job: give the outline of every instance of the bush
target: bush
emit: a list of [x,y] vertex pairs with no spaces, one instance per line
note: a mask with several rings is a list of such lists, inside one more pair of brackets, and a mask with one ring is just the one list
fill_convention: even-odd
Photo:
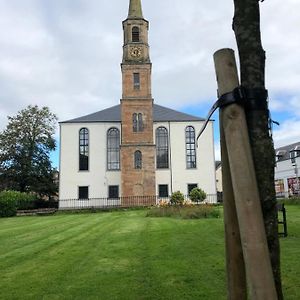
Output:
[[27,210],[34,209],[36,208],[36,204],[37,198],[36,196],[32,194],[22,193],[18,192],[19,194],[19,196],[16,202],[17,209],[20,210]]
[[31,194],[23,193],[16,191],[3,191],[1,192],[0,193],[0,216],[3,217],[11,217],[16,215],[17,211],[17,209],[30,209],[34,208],[35,204],[36,196]]
[[176,205],[182,205],[184,201],[184,195],[179,191],[174,192],[171,196],[170,201],[171,204]]
[[206,199],[206,194],[202,189],[198,188],[193,188],[190,193],[189,195],[190,199],[194,202],[201,202]]
[[18,198],[18,194],[20,193],[13,191],[3,191],[1,192],[0,193],[0,216],[3,217],[11,217],[16,215],[17,209],[17,205],[16,205]]

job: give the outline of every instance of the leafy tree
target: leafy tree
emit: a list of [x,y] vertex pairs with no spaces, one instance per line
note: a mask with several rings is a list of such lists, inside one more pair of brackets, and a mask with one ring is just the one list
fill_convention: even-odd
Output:
[[8,189],[17,190],[23,192],[35,192],[42,196],[50,196],[56,193],[57,188],[53,180],[54,169],[52,168],[49,156],[51,151],[55,150],[56,146],[53,136],[55,132],[57,118],[55,114],[51,113],[48,107],[30,106],[20,111],[16,116],[8,117],[8,124],[5,130],[0,133],[0,175],[1,189]]

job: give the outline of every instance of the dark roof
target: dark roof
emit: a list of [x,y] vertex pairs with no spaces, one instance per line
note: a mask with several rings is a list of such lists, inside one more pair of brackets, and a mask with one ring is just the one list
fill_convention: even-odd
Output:
[[221,168],[221,161],[215,161],[215,167],[216,171],[220,166]]
[[289,160],[290,158],[290,151],[292,150],[296,150],[298,153],[299,156],[300,152],[300,140],[299,142],[291,144],[281,147],[275,149],[275,154],[277,158],[277,161]]
[[[101,111],[77,118],[61,122],[59,123],[77,123],[100,122],[121,122],[121,105],[118,105],[105,109]],[[154,104],[153,107],[153,118],[154,122],[172,121],[176,122],[185,121],[204,121],[205,119],[190,115],[185,113],[179,112],[169,108]]]

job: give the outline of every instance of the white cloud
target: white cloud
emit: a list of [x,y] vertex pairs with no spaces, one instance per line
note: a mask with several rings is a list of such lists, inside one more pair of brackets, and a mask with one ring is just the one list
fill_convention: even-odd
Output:
[[[63,120],[93,112],[118,103],[121,96],[121,79],[120,64],[122,56],[122,20],[126,19],[129,0],[113,0],[109,1],[89,0],[0,0],[0,131],[6,124],[6,115],[12,115],[29,104],[47,105]],[[216,88],[213,60],[213,53],[220,48],[236,48],[234,34],[231,28],[233,13],[233,1],[165,0],[142,0],[144,17],[150,21],[149,37],[153,67],[153,95],[156,102],[177,108],[190,105],[200,105],[215,100]],[[298,53],[300,46],[299,32],[300,24],[300,2],[296,0],[274,0],[261,2],[262,42],[267,55],[266,68],[266,84],[270,92],[272,109],[289,113],[287,125],[292,126],[291,120],[297,125],[300,120],[299,106],[300,84],[300,57]],[[285,133],[293,137],[290,132],[285,132],[282,125],[278,133],[274,134],[274,138],[283,141]]]
[[273,131],[273,135],[275,147],[276,148],[290,144],[300,141],[300,120],[294,119],[290,119],[292,120],[288,120],[281,124],[280,128]]

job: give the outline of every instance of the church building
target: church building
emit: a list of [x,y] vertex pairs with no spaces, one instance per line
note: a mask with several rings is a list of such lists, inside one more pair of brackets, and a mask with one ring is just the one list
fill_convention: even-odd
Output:
[[[127,199],[138,197],[142,199],[152,199],[153,204],[160,198],[168,197],[172,192],[179,191],[188,196],[190,190],[195,187],[201,188],[209,195],[216,195],[216,189],[213,132],[213,121],[209,122],[207,128],[199,140],[197,145],[196,137],[203,124],[204,119],[155,104],[151,92],[151,75],[152,65],[149,53],[148,34],[149,22],[143,18],[141,0],[130,0],[128,17],[123,22],[124,41],[121,67],[122,79],[122,98],[119,104],[101,111],[60,123],[60,177],[59,190],[60,208],[81,206],[86,203],[85,207],[92,206],[110,205],[116,201],[123,205],[130,204]],[[67,201],[73,199],[72,203]]]

